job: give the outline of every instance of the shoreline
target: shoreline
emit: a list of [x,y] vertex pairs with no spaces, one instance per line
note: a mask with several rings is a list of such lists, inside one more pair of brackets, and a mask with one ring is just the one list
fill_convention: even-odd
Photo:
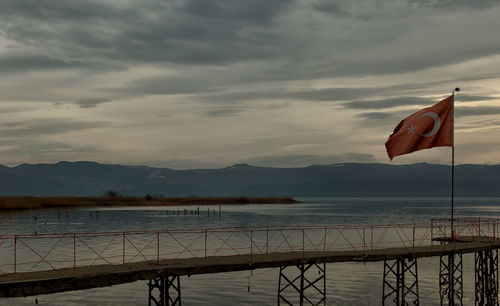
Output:
[[122,196],[84,197],[47,197],[25,196],[0,196],[0,211],[9,212],[44,209],[95,207],[134,206],[177,206],[230,205],[261,204],[296,204],[300,202],[290,197],[168,197],[153,197],[148,195],[144,197]]

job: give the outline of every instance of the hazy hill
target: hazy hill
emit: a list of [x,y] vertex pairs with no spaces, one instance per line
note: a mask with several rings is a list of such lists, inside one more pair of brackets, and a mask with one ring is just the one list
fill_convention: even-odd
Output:
[[[89,196],[101,195],[108,191],[112,190],[124,195],[137,195],[154,194],[168,196],[289,196],[299,197],[326,196],[449,196],[451,172],[449,166],[420,163],[409,165],[367,164],[343,164],[319,165],[300,168],[283,168],[257,167],[245,164],[239,164],[219,169],[174,170],[166,168],[158,168],[101,164],[93,162],[60,162],[56,164],[24,164],[11,168],[0,165],[0,195],[26,195],[55,196],[62,195]],[[500,165],[460,165],[455,167],[456,196],[500,196]]]

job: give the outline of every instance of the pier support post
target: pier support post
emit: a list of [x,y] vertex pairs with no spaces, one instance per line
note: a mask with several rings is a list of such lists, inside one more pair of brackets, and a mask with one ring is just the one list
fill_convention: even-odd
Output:
[[451,254],[440,256],[439,290],[441,305],[448,305],[450,306],[463,305],[463,278],[462,257],[462,253],[451,253]]
[[400,258],[390,262],[384,259],[383,291],[382,298],[382,305],[419,305],[418,281],[417,266],[417,259],[412,257],[408,258]]
[[150,280],[148,285],[149,289],[149,299],[148,306],[181,306],[181,295],[180,280],[180,276],[176,275],[165,274],[161,274],[156,277]]
[[[326,263],[308,263],[294,266],[284,266],[280,267],[280,271],[278,289],[278,305],[301,305],[326,305]],[[294,273],[298,273],[291,277],[286,275],[285,271],[293,270]],[[316,270],[317,274],[314,273]]]
[[498,249],[493,249],[475,253],[475,305],[480,305],[497,306],[498,304]]

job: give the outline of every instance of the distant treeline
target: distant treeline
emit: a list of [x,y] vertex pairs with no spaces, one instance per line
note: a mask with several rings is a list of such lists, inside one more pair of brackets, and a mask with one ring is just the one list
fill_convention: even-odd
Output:
[[143,197],[123,196],[108,193],[106,196],[100,197],[44,197],[22,196],[18,197],[12,196],[0,196],[0,210],[16,210],[54,208],[72,208],[85,207],[108,206],[164,206],[187,205],[219,205],[242,204],[291,204],[299,202],[289,197],[175,197],[169,198],[147,195]]

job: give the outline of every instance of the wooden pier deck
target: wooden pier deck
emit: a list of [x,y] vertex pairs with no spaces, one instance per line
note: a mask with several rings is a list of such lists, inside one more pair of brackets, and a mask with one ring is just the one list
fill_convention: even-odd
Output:
[[[368,262],[412,257],[416,258],[446,255],[452,253],[471,253],[500,248],[500,240],[490,237],[465,237],[458,237],[456,243],[428,245],[410,247],[400,247],[360,250],[336,251],[310,251],[282,252],[262,254],[251,254],[189,258],[167,259],[155,261],[146,261],[118,264],[95,265],[80,267],[56,269],[47,271],[12,273],[0,275],[0,297],[18,297],[53,293],[74,290],[78,290],[109,286],[153,278],[163,271],[178,275],[189,275],[235,271],[296,265],[301,263]],[[434,238],[433,241],[445,241],[449,238]]]

